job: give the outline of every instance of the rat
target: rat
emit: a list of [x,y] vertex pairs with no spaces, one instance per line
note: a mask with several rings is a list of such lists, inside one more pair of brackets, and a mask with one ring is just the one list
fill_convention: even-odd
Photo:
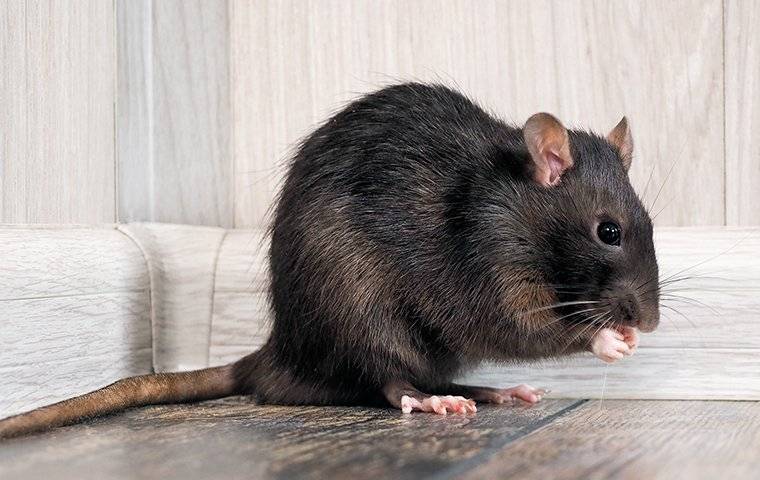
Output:
[[539,401],[547,391],[524,385],[504,389],[453,384],[453,379],[484,361],[516,362],[590,351],[605,362],[614,362],[636,351],[640,332],[652,332],[659,323],[659,282],[651,219],[627,177],[633,155],[632,135],[625,116],[606,136],[566,128],[552,114],[535,113],[520,128],[502,121],[459,92],[441,84],[403,83],[384,88],[351,102],[302,141],[290,163],[270,225],[269,298],[273,315],[272,333],[262,348],[231,364],[190,372],[150,374],[124,379],[96,391],[0,421],[0,437],[11,437],[141,405],[198,401],[234,395],[250,395],[260,403],[287,405],[389,405],[406,412],[475,414],[476,402]]

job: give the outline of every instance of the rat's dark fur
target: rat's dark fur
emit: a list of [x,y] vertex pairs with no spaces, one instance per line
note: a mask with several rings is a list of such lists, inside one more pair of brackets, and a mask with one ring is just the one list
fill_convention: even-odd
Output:
[[[389,401],[399,408],[400,393],[449,392],[453,376],[485,360],[508,361],[555,356],[586,349],[593,334],[606,325],[636,325],[652,330],[659,319],[657,271],[650,218],[630,185],[625,167],[630,155],[597,135],[565,129],[552,117],[564,140],[559,149],[565,161],[558,185],[554,162],[539,164],[526,143],[528,132],[500,121],[457,92],[442,86],[411,83],[386,88],[353,102],[305,139],[295,156],[278,202],[271,231],[271,301],[275,318],[271,336],[265,347],[233,364],[194,372],[154,374],[122,380],[97,391],[0,421],[0,438],[27,433],[138,405],[197,400],[249,393],[266,403],[299,404],[377,403]],[[597,224],[612,220],[623,228],[621,247],[606,245],[596,237]]]
[[[235,364],[235,375],[243,390],[271,403],[347,403],[371,401],[389,381],[405,380],[423,391],[434,391],[449,382],[455,374],[486,359],[504,361],[560,355],[586,348],[587,335],[574,338],[562,322],[547,326],[546,314],[532,320],[525,312],[556,301],[594,300],[615,295],[620,286],[657,279],[651,221],[632,188],[615,148],[603,138],[584,132],[570,132],[571,150],[575,163],[556,188],[543,188],[530,178],[531,161],[520,130],[494,118],[464,96],[444,86],[411,83],[386,88],[348,105],[304,141],[294,158],[278,202],[271,231],[271,300],[274,312],[273,334],[264,348]],[[595,235],[595,223],[610,218],[621,225],[625,235],[623,248],[616,249],[600,243]],[[630,317],[657,317],[657,289],[630,302]],[[568,323],[581,325],[587,315],[570,317]]]

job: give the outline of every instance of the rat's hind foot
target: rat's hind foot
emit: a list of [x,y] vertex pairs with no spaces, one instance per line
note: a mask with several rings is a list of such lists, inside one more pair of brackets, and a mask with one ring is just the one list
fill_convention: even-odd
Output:
[[459,396],[438,396],[434,395],[430,396],[423,395],[421,402],[418,397],[404,395],[401,399],[401,409],[403,413],[410,413],[413,411],[430,412],[445,415],[449,412],[466,414],[469,413],[476,413],[477,409],[474,400]]
[[383,387],[383,393],[390,404],[397,408],[401,409],[403,413],[410,413],[414,411],[429,412],[444,415],[448,413],[463,413],[461,414],[474,413],[477,411],[474,400],[465,398],[464,396],[442,395],[430,395],[416,390],[412,385],[407,382],[392,382]]
[[507,401],[514,403],[515,400],[520,400],[532,405],[540,401],[550,390],[538,388],[523,384],[514,387],[501,389],[497,388],[451,384],[450,391],[472,398],[477,401],[490,403],[501,404]]

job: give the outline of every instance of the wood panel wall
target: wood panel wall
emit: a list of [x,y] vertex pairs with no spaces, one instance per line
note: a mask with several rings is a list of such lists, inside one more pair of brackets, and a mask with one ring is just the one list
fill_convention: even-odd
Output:
[[726,219],[728,225],[760,225],[760,37],[756,27],[760,24],[760,2],[749,0],[726,0],[724,18],[725,42],[725,146],[726,180]]
[[660,225],[723,225],[725,205],[723,125],[723,10],[721,0],[664,2],[654,1],[501,1],[497,0],[409,1],[238,1],[232,3],[233,88],[236,226],[260,225],[283,173],[282,164],[295,142],[350,98],[400,78],[442,82],[459,87],[504,118],[521,124],[533,112],[545,110],[555,113],[568,124],[606,133],[624,113],[632,120],[637,155],[632,172],[633,181],[642,191],[652,175],[645,195],[651,203],[659,191],[658,203],[653,209]]
[[112,3],[100,0],[65,1],[43,0],[10,0],[0,3],[0,222],[19,223],[101,223],[115,221],[114,93],[115,71],[114,23]]
[[146,220],[231,227],[262,226],[284,172],[283,166],[299,139],[351,98],[391,82],[411,79],[442,82],[457,86],[506,119],[520,124],[534,111],[551,110],[568,124],[605,132],[625,113],[631,120],[637,147],[632,179],[653,209],[658,225],[760,225],[760,197],[753,191],[760,183],[760,118],[755,103],[760,91],[760,46],[754,31],[760,8],[753,0],[608,1],[510,0],[312,0],[175,0],[57,1],[11,0],[0,6],[0,175],[0,222],[75,223]]
[[[632,123],[637,152],[631,176],[660,225],[760,225],[760,40],[755,27],[760,21],[760,3],[750,0],[609,1],[593,0],[9,0],[0,3],[0,223],[96,224],[147,220],[212,226],[207,229],[182,226],[133,225],[115,230],[0,230],[0,336],[9,339],[0,373],[11,379],[0,402],[0,416],[66,396],[126,375],[157,369],[183,369],[232,360],[264,342],[268,331],[260,233],[294,144],[331,113],[360,94],[400,80],[439,81],[461,89],[504,118],[519,123],[538,110],[554,112],[569,125],[605,132],[625,113]],[[553,385],[559,395],[682,398],[760,398],[757,371],[758,231],[735,229],[659,230],[660,262],[676,269],[720,253],[715,282],[705,275],[666,316],[657,336],[646,337],[635,361],[610,367],[602,378],[597,361],[581,357],[563,367],[485,368],[473,380],[505,384],[519,379]]]
[[117,135],[119,183],[118,196],[119,220],[125,222],[139,220],[191,224],[232,226],[233,215],[232,180],[229,30],[228,7],[226,0],[117,0],[118,57]]

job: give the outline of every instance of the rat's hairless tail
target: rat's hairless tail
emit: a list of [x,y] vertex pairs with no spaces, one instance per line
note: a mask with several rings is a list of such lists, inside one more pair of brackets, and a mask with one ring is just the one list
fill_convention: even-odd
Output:
[[238,393],[233,375],[232,364],[189,372],[149,374],[122,379],[101,389],[28,412],[0,420],[0,439],[21,435],[69,424],[89,418],[116,412],[132,407],[156,404],[191,402],[225,397]]

